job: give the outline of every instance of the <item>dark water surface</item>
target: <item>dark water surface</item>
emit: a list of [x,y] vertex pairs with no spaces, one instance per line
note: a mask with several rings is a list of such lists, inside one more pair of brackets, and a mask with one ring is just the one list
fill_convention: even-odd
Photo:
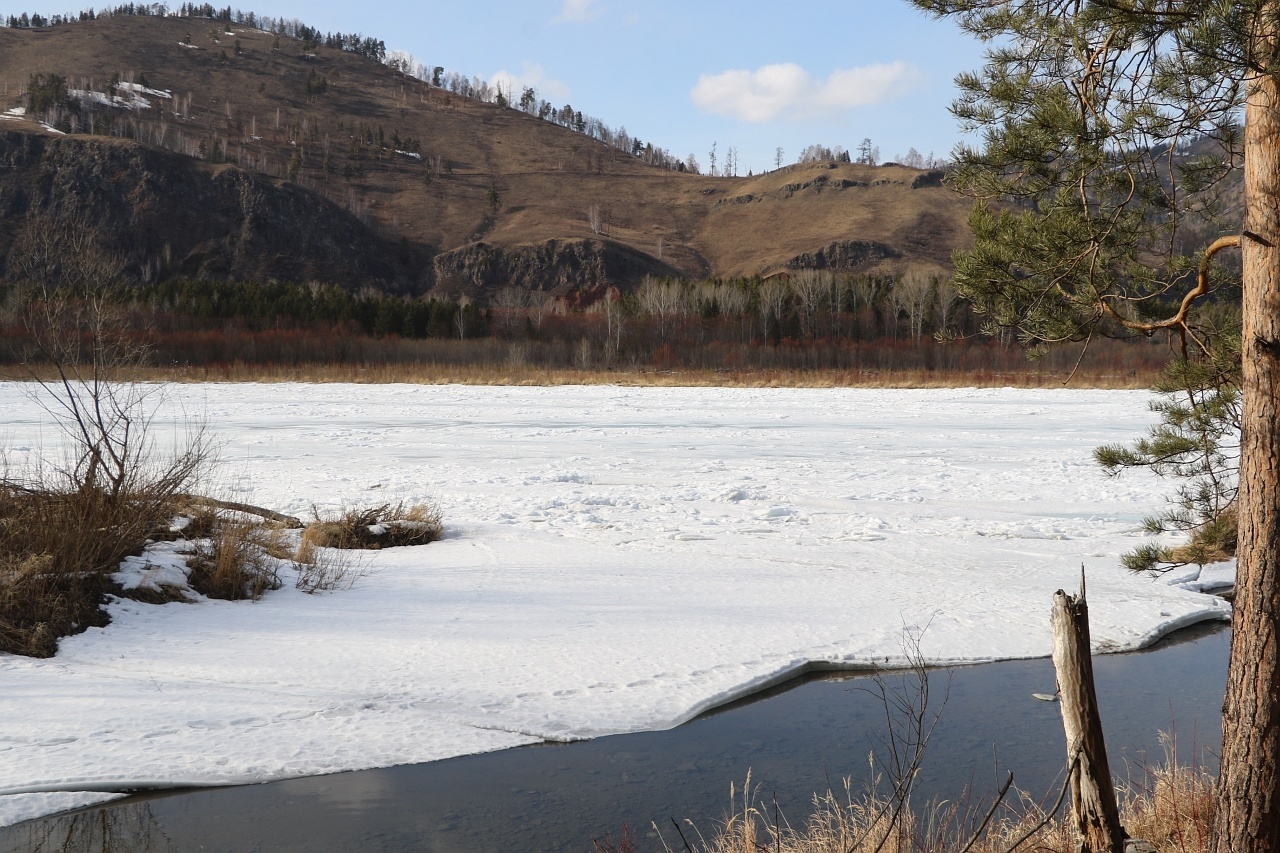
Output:
[[[672,849],[683,849],[670,820],[690,818],[708,835],[729,810],[731,781],[739,790],[749,771],[771,812],[774,800],[793,824],[803,822],[814,790],[842,789],[844,776],[860,787],[870,777],[868,754],[882,748],[887,732],[885,709],[866,676],[807,680],[728,707],[670,731],[622,735],[566,745],[535,746],[412,766],[129,800],[0,831],[0,852],[54,850],[72,853],[129,853],[181,851],[429,851],[433,853],[591,851],[593,838],[618,837],[624,823],[633,827],[643,850],[661,849],[650,825],[656,821]],[[926,754],[917,800],[960,797],[965,788],[989,794],[1012,769],[1017,786],[1044,801],[1056,798],[1066,751],[1058,704],[1032,699],[1032,692],[1054,693],[1052,663],[1043,659],[997,663],[929,673],[931,709],[942,713]],[[1184,630],[1149,651],[1093,659],[1113,774],[1140,778],[1145,763],[1163,760],[1161,731],[1175,732],[1181,760],[1215,767],[1230,633],[1215,627]],[[896,676],[885,681],[890,690],[914,688],[915,680]]]

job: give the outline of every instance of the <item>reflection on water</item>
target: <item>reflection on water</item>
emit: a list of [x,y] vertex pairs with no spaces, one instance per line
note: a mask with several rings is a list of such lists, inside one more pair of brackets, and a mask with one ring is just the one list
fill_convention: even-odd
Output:
[[76,812],[46,820],[27,823],[12,829],[4,839],[5,849],[30,853],[178,853],[181,849],[168,838],[155,820],[149,802],[119,804],[116,808]]
[[[749,770],[765,798],[795,823],[807,814],[814,790],[840,789],[845,776],[859,789],[868,778],[868,755],[885,737],[885,710],[860,677],[809,680],[761,700],[742,702],[670,731],[617,736],[564,745],[536,746],[418,765],[121,801],[74,815],[0,831],[0,853],[27,853],[32,850],[103,851],[433,851],[443,853],[486,851],[590,851],[592,838],[618,837],[624,823],[635,829],[643,851],[656,847],[656,838],[645,838],[653,822],[670,828],[670,818],[691,819],[706,833],[728,812],[730,783],[740,787]],[[1054,692],[1053,663],[1040,659],[959,668],[951,671],[947,700],[924,761],[915,801],[989,794],[1012,769],[1017,786],[1039,800],[1056,797],[1066,753],[1058,704],[1034,700],[1030,694]],[[1176,730],[1181,761],[1216,764],[1205,748],[1220,742],[1220,715],[1230,632],[1201,629],[1144,653],[1095,657],[1094,670],[1113,773],[1138,778],[1145,763],[1162,759],[1161,730]]]

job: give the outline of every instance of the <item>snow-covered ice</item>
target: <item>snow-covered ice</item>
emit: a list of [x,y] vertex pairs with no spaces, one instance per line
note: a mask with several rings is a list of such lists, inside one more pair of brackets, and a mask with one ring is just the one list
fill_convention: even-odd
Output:
[[1216,593],[1233,588],[1235,583],[1236,564],[1234,559],[1202,566],[1191,564],[1171,571],[1163,577],[1166,582],[1187,590],[1208,593]]
[[[861,668],[903,662],[905,635],[915,635],[932,663],[960,663],[1047,655],[1050,645],[1048,611],[1056,588],[1074,590],[1086,566],[1094,643],[1099,651],[1135,650],[1177,627],[1230,615],[1220,599],[1122,570],[1118,555],[1142,541],[1140,518],[1159,508],[1171,485],[1141,473],[1108,480],[1091,460],[1091,448],[1144,433],[1151,421],[1145,392],[1050,390],[757,390],[593,387],[520,388],[342,385],[194,385],[175,387],[170,411],[200,412],[224,445],[222,496],[305,516],[312,508],[435,500],[445,512],[446,538],[427,547],[390,549],[367,556],[369,573],[350,590],[311,596],[287,586],[258,602],[112,603],[112,625],[63,640],[58,657],[43,661],[0,655],[0,792],[109,791],[141,786],[236,783],[430,760],[530,743],[674,726],[709,708],[814,667]],[[0,383],[0,450],[14,465],[38,448],[56,454],[57,431],[19,385]],[[0,797],[0,825],[75,803],[42,794]],[[174,554],[157,552],[153,569],[133,561],[123,576],[162,578]],[[158,421],[162,438],[181,430],[168,412]]]

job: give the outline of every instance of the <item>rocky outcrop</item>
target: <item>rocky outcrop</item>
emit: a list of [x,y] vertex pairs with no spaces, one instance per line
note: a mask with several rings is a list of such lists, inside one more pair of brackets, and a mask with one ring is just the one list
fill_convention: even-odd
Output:
[[551,240],[538,244],[501,248],[481,241],[435,256],[432,270],[437,290],[484,297],[507,285],[562,296],[574,291],[591,291],[610,286],[625,288],[636,285],[645,275],[679,276],[675,269],[653,257],[612,241],[590,239]]
[[30,133],[0,132],[0,258],[7,258],[15,234],[42,217],[66,218],[93,226],[99,246],[125,259],[127,272],[139,278],[176,276],[242,280],[323,281],[355,287],[365,285],[408,290],[415,286],[405,247],[383,239],[355,217],[324,198],[299,187],[230,166],[211,166],[198,160],[120,140],[75,136],[54,138]]
[[945,172],[938,170],[932,170],[920,174],[913,178],[910,184],[910,189],[917,189],[927,187],[942,186],[945,175]]
[[786,263],[788,269],[811,269],[854,270],[864,265],[888,259],[900,258],[902,254],[890,246],[874,241],[851,240],[834,242],[823,248],[796,256]]
[[789,197],[797,192],[810,189],[820,192],[825,189],[842,190],[869,186],[868,182],[845,178],[831,178],[826,175],[820,175],[809,181],[784,185],[780,190],[784,197]]

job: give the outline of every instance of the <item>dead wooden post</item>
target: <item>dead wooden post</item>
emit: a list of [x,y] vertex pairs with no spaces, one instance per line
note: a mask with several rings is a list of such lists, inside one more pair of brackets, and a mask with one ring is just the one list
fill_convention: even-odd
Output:
[[1079,596],[1071,596],[1062,590],[1055,592],[1051,622],[1053,631],[1053,658],[1060,695],[1062,715],[1066,737],[1074,819],[1082,840],[1083,853],[1125,853],[1125,833],[1120,824],[1117,802],[1108,763],[1093,678],[1084,576],[1082,572]]

